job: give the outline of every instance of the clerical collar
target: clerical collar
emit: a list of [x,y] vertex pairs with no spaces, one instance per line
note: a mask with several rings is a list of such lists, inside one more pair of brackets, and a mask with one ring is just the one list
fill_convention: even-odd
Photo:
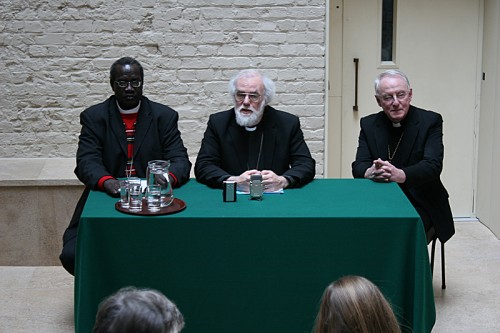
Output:
[[245,127],[245,130],[249,132],[253,132],[253,131],[257,130],[257,126],[253,126],[255,127]]
[[127,110],[122,109],[118,103],[117,101],[117,106],[121,114],[130,114],[137,113],[139,111],[141,103],[139,102],[138,106],[137,106],[134,108]]
[[401,127],[401,123],[397,122],[399,123],[392,123],[392,126],[396,128],[397,128]]

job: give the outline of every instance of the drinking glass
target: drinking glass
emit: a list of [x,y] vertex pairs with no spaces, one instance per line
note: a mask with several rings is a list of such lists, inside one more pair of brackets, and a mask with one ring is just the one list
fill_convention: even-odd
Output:
[[129,184],[129,210],[133,212],[138,212],[142,210],[142,188],[140,184],[133,183]]
[[141,179],[138,177],[128,177],[127,180],[129,184],[137,184],[141,185]]
[[150,185],[146,187],[146,189],[145,193],[147,200],[148,210],[152,212],[155,212],[160,211],[161,203],[161,187],[158,185]]
[[120,180],[119,185],[120,183],[120,190],[119,188],[120,196],[120,201],[121,207],[126,208],[130,207],[129,206],[128,196],[129,190],[128,185],[129,187],[129,183],[127,179],[123,179],[125,180]]

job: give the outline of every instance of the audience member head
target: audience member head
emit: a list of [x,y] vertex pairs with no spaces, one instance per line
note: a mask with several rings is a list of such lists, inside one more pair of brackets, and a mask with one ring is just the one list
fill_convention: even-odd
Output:
[[160,292],[152,289],[137,289],[133,287],[128,287],[122,289],[105,299],[99,306],[93,333],[179,333],[184,326],[184,319],[181,313],[173,302],[172,302]]
[[400,333],[401,331],[397,320],[390,305],[376,285],[363,277],[357,276],[345,276],[330,284],[326,289],[323,294],[318,315],[317,315],[314,333]]

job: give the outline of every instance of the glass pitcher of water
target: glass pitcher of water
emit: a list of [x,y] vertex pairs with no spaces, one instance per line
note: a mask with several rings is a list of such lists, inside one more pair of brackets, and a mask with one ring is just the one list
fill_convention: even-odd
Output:
[[172,202],[174,198],[173,191],[169,177],[169,173],[170,161],[166,160],[153,160],[148,162],[146,173],[146,177],[147,185],[160,185],[161,189],[161,207],[163,208],[169,206]]

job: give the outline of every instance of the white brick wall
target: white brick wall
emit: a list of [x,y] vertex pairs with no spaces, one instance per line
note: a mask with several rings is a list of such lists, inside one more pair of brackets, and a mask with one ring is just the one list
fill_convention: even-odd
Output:
[[317,173],[322,176],[324,163],[325,43],[325,28],[326,2],[318,0],[259,0],[252,2],[245,0],[145,0],[133,2],[89,0],[64,1],[60,0],[37,1],[33,0],[18,1],[0,0],[0,76],[3,82],[0,86],[0,157],[74,157],[80,128],[79,115],[85,108],[107,98],[112,92],[108,82],[109,68],[113,61],[123,56],[132,56],[141,62],[145,70],[144,94],[153,100],[169,105],[180,113],[180,128],[191,159],[195,159],[209,114],[230,108],[231,102],[227,93],[227,82],[236,71],[246,68],[259,68],[276,82],[276,97],[271,104],[277,108],[300,116],[306,139],[317,163]]

